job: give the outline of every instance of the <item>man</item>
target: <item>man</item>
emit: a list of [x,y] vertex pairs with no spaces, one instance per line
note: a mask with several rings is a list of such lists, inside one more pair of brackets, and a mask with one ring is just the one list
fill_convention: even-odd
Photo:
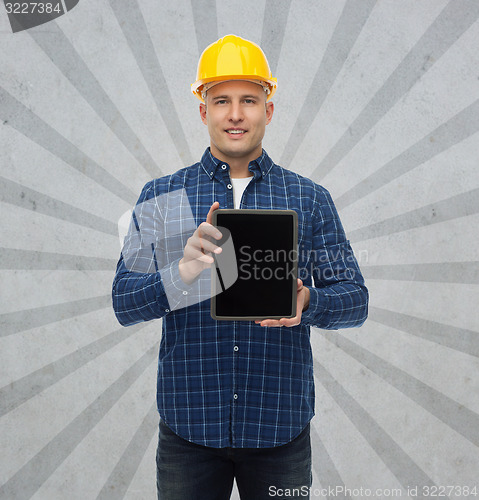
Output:
[[[197,81],[191,88],[200,100],[200,115],[210,134],[210,145],[199,163],[147,184],[143,190],[134,213],[132,228],[119,262],[113,286],[113,304],[118,320],[124,325],[163,317],[158,369],[157,403],[161,419],[157,457],[158,497],[162,500],[224,500],[229,498],[235,477],[242,500],[268,499],[287,489],[296,496],[308,497],[311,483],[311,454],[309,436],[309,423],[314,413],[313,363],[309,337],[310,326],[332,329],[360,326],[367,317],[368,292],[331,198],[325,189],[309,180],[274,164],[262,147],[264,133],[273,116],[274,106],[270,100],[277,87],[263,52],[256,44],[230,34],[209,46],[200,57]],[[210,300],[201,293],[199,284],[214,260],[212,255],[222,251],[215,243],[222,235],[211,223],[212,212],[219,208],[290,209],[298,213],[298,274],[297,317],[256,321],[214,321],[210,315]],[[141,233],[136,239],[130,235]]]

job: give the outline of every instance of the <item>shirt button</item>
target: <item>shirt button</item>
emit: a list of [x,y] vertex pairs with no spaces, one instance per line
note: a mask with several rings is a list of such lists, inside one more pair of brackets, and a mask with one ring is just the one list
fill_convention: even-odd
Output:
[[234,394],[234,399],[237,400],[238,399],[238,395],[236,394]]
[[232,185],[230,184],[228,184],[227,187],[228,189],[232,189]]
[[213,176],[214,172],[212,170],[210,173],[210,176]]
[[167,313],[171,311],[169,309],[165,309],[166,314]]
[[234,346],[234,350],[236,353],[239,349],[239,347],[238,346]]
[[221,166],[222,170],[226,170],[227,166],[224,164]]
[[186,291],[181,292],[184,294],[182,295],[188,295],[188,292]]

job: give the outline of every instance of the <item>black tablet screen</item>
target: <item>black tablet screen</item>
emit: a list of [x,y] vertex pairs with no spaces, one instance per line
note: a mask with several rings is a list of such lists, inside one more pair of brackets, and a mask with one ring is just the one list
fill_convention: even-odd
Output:
[[234,284],[214,297],[217,317],[246,318],[267,318],[290,317],[295,314],[296,280],[297,244],[296,214],[274,211],[247,214],[245,210],[239,210],[234,213],[217,213],[216,218],[216,226],[227,228],[230,232],[235,252],[238,277]]

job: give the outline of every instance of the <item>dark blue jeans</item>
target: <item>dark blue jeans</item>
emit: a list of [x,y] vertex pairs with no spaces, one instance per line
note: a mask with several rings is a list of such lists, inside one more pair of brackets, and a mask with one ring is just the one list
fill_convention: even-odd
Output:
[[231,494],[234,478],[236,478],[238,489],[242,500],[264,500],[284,496],[310,499],[309,492],[311,484],[311,451],[309,429],[309,424],[296,439],[285,445],[272,448],[209,448],[189,442],[177,436],[164,422],[160,421],[159,430],[159,441],[157,453],[157,484],[159,500],[228,500]]

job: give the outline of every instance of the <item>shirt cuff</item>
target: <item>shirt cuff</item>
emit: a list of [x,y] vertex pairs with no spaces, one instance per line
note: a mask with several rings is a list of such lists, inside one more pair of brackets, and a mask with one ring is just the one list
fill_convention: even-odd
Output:
[[196,304],[211,297],[211,288],[210,269],[204,271],[197,280],[190,284],[186,284],[182,279],[179,270],[179,261],[182,259],[177,259],[166,266],[159,271],[161,278],[161,284],[168,300],[169,308],[168,312]]
[[309,286],[310,296],[308,309],[302,312],[301,323],[310,326],[318,326],[324,322],[329,306],[329,298],[323,290]]

